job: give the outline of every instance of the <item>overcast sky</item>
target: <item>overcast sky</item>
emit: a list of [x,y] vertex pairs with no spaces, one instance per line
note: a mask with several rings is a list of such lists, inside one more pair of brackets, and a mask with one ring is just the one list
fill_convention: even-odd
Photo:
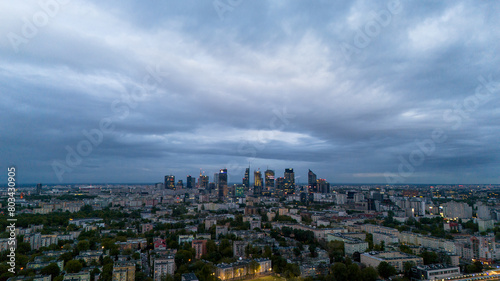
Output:
[[186,174],[198,175],[201,168],[212,179],[217,169],[228,168],[229,182],[240,182],[246,167],[275,170],[277,176],[282,176],[285,168],[294,168],[298,182],[307,182],[307,168],[333,183],[500,183],[500,43],[500,3],[492,1],[324,1],[185,0],[180,1],[41,1],[0,1],[0,153],[3,172],[0,176],[3,185],[7,180],[7,167],[15,164],[19,183],[109,183],[162,182],[164,175],[171,174],[185,181]]

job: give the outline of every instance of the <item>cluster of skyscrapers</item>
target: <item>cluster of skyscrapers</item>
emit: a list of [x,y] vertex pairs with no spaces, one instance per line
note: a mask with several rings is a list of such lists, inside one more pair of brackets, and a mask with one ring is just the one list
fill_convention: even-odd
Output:
[[253,184],[250,179],[250,168],[246,168],[241,184],[228,185],[228,174],[227,169],[222,169],[215,174],[212,182],[209,181],[209,177],[200,173],[197,185],[195,178],[189,175],[187,176],[185,188],[182,180],[175,181],[175,176],[171,175],[165,176],[164,185],[164,189],[177,190],[186,188],[188,189],[197,188],[206,193],[216,193],[219,198],[223,198],[229,196],[243,197],[246,192],[251,192],[255,195],[260,196],[285,196],[295,193],[296,188],[300,188],[302,192],[305,187],[309,193],[330,193],[330,184],[324,179],[317,179],[316,174],[309,170],[308,175],[308,186],[297,186],[295,182],[295,176],[293,168],[289,168],[285,169],[283,177],[276,177],[274,170],[267,169],[263,174],[259,169],[254,171]]

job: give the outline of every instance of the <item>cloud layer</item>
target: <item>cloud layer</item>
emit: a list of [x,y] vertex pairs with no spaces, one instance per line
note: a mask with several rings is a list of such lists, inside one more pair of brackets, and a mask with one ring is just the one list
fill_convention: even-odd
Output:
[[[0,153],[4,167],[16,165],[20,183],[159,182],[168,173],[183,179],[189,174],[198,174],[201,169],[210,176],[220,168],[228,168],[230,182],[240,182],[245,167],[275,170],[279,177],[287,167],[294,167],[299,182],[306,182],[307,168],[333,183],[500,183],[499,162],[500,73],[499,69],[500,6],[493,2],[456,1],[443,3],[390,1],[384,2],[360,1],[345,3],[285,1],[166,1],[145,4],[138,1],[113,2],[45,0],[38,3],[7,2],[0,4],[0,90],[2,97],[0,104]],[[97,130],[103,134],[94,143],[86,136]],[[110,123],[111,128],[103,133],[100,125]],[[6,174],[0,174],[0,180],[6,182]]]

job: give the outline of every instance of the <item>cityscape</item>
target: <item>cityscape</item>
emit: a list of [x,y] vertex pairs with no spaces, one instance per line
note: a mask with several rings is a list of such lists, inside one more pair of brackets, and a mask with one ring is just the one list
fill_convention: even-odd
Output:
[[35,1],[0,1],[0,252],[0,281],[431,281],[500,280],[500,26],[500,2],[491,1],[432,1],[370,0],[334,1],[166,0],[156,1],[39,0]]
[[[497,263],[500,252],[495,243],[500,237],[500,185],[344,185],[331,184],[308,169],[308,184],[297,184],[293,168],[285,168],[282,176],[271,168],[263,172],[247,167],[240,183],[228,183],[228,169],[221,169],[211,177],[200,172],[199,177],[164,175],[164,181],[151,184],[46,185],[41,183],[16,189],[15,212],[15,231],[9,221],[1,221],[6,230],[0,239],[0,252],[5,253],[1,279],[12,280],[155,280],[198,280],[202,281],[259,279],[350,280],[373,280],[389,278],[403,280],[462,280],[497,279],[500,274]],[[9,256],[12,237],[16,237],[15,274],[9,271]],[[11,201],[6,199],[2,203],[4,217],[13,211]],[[8,198],[12,190],[0,191],[1,198]]]

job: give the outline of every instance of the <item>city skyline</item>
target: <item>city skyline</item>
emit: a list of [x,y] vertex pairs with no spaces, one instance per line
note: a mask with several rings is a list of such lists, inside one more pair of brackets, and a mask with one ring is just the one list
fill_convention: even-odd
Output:
[[[126,0],[117,4],[94,1],[54,1],[52,6],[45,3],[10,1],[1,4],[0,47],[0,122],[0,157],[3,169],[15,165],[19,184],[40,183],[126,183],[163,182],[165,174],[179,175],[185,187],[187,174],[197,179],[201,167],[211,179],[221,169],[228,169],[228,182],[240,182],[248,166],[261,169],[263,180],[266,167],[272,167],[278,178],[285,168],[294,167],[296,181],[308,183],[308,169],[331,183],[388,184],[500,184],[499,110],[500,98],[499,42],[500,6],[494,2],[409,2],[399,1],[330,3],[230,1],[220,7],[213,1],[165,1],[145,4],[135,0]],[[7,172],[0,173],[0,182],[7,184]]]

